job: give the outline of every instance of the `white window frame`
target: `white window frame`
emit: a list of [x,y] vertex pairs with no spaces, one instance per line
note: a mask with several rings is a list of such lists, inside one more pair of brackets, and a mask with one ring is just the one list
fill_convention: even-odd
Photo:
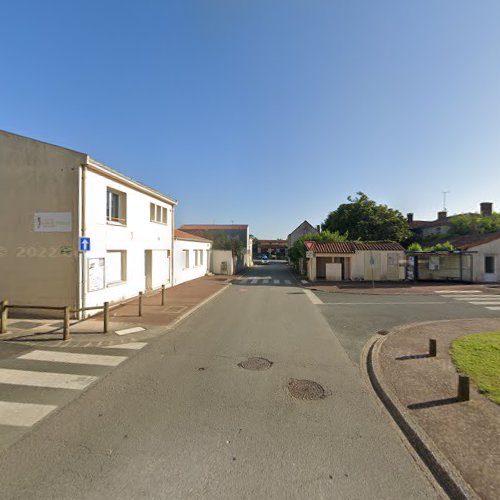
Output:
[[[127,222],[126,217],[126,199],[126,193],[122,192],[110,187],[107,187],[106,200],[106,219],[108,224],[116,224],[125,226]],[[113,209],[115,203],[118,203],[117,212],[118,217],[114,217],[113,214],[114,210]],[[114,199],[117,202],[113,202]]]
[[[106,287],[110,287],[122,284],[127,281],[127,252],[124,250],[109,250],[106,252],[105,271],[106,283]],[[115,280],[111,281],[108,281],[109,274],[108,260],[109,254],[120,254],[120,260],[121,264],[120,275],[121,273],[120,279]]]
[[190,265],[190,257],[189,253],[190,253],[189,249],[185,249],[183,250],[184,254],[184,269],[189,269]]
[[164,225],[168,225],[168,208],[164,206],[155,204],[155,203],[150,202],[150,222],[156,223]]

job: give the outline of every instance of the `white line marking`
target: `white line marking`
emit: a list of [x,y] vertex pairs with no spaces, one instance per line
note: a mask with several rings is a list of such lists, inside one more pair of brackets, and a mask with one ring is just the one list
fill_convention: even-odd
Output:
[[10,402],[0,401],[0,425],[29,427],[31,426],[57,408],[58,406],[37,404]]
[[466,294],[477,293],[481,293],[483,292],[478,290],[460,291],[447,290],[443,290],[441,291],[434,291],[435,293],[442,294]]
[[473,301],[469,302],[470,304],[475,305],[500,305],[500,301],[496,300],[498,301]]
[[310,290],[308,289],[303,290],[313,304],[317,305],[319,304],[323,304],[323,301],[318,297]]
[[329,302],[323,304],[325,305],[398,305],[402,306],[407,305],[420,305],[418,304],[426,305],[443,304],[447,304],[447,302],[438,302],[435,301],[431,302],[384,302],[380,303],[372,302],[350,302],[352,303],[344,302]]
[[257,279],[253,279],[252,281],[251,279],[251,284],[257,284],[258,280]]
[[0,368],[0,383],[7,384],[32,386],[37,387],[44,387],[68,389],[82,390],[98,379],[98,377],[83,375],[66,374],[46,372],[6,369]]
[[106,355],[84,354],[68,352],[36,350],[20,356],[19,355],[18,359],[55,362],[75,364],[110,366],[116,366],[127,359],[129,359],[125,356],[112,356]]
[[268,279],[264,279],[262,283],[264,284],[268,284],[269,282],[269,280]]
[[274,282],[274,284],[280,284],[280,280],[275,279]]
[[455,300],[459,301],[478,300],[500,300],[500,295],[485,295],[481,296],[477,296],[459,297],[453,296],[452,298]]
[[284,283],[288,285],[290,285],[293,283],[289,280],[284,280]]
[[100,346],[101,348],[118,349],[139,350],[146,346],[148,344],[144,342],[132,342],[130,343],[118,344],[114,345],[104,346]]
[[116,334],[121,335],[126,335],[128,334],[140,332],[145,330],[145,328],[139,327],[134,327],[132,328],[124,329],[115,331]]
[[495,311],[500,310],[500,307],[486,307],[486,309],[493,310]]
[[310,283],[306,280],[301,280],[301,283],[303,284],[307,284]]

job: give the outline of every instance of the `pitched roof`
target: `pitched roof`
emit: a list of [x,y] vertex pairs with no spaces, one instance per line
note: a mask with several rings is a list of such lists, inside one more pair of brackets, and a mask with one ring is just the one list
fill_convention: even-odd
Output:
[[240,230],[247,229],[249,225],[199,225],[190,224],[186,225],[182,225],[180,229],[185,231],[194,230],[229,230],[233,229],[236,230]]
[[175,233],[175,239],[204,242],[208,243],[212,243],[212,241],[202,237],[187,233],[176,228]]
[[344,241],[340,242],[316,242],[312,250],[316,253],[345,253],[352,254],[358,251],[404,251],[404,249],[399,243],[385,242],[365,242]]
[[493,233],[489,233],[472,235],[467,235],[449,239],[451,244],[456,248],[460,250],[466,250],[469,248],[478,246],[500,239],[500,232]]

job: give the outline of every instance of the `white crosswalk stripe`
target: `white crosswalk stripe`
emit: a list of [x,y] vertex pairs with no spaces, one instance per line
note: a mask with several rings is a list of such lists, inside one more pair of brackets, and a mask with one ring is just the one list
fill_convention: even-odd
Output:
[[79,375],[59,373],[32,371],[26,370],[8,369],[0,368],[0,383],[38,387],[82,390],[92,383],[99,377],[84,375]]
[[440,298],[448,298],[457,301],[466,302],[472,305],[478,306],[482,306],[486,309],[494,311],[500,310],[500,295],[496,294],[486,294],[479,290],[459,291],[441,290],[443,291],[434,291],[438,293]]
[[18,359],[55,362],[77,364],[83,364],[107,366],[116,366],[128,358],[125,356],[97,355],[93,354],[82,354],[69,352],[36,350],[29,353],[19,356]]
[[438,294],[470,294],[483,293],[479,290],[459,291],[449,290],[443,290],[435,291],[437,290],[433,291]]
[[131,343],[126,343],[113,345],[105,346],[100,346],[101,348],[114,349],[140,350],[148,344],[145,342],[129,342]]
[[496,311],[500,311],[500,306],[494,307],[488,306],[485,308],[491,310]]
[[53,411],[58,406],[52,405],[48,405],[27,403],[23,403],[0,401],[0,425],[9,426],[29,427],[33,425]]
[[275,279],[274,281],[273,279],[274,284],[280,284],[280,280]]
[[249,283],[253,284],[257,284],[258,282],[258,280],[256,279],[254,279]]

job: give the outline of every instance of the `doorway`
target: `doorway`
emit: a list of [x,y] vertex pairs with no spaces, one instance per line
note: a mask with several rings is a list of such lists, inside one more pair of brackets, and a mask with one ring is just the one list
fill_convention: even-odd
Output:
[[147,291],[152,290],[153,286],[152,285],[152,269],[153,265],[152,258],[152,250],[145,250],[145,290]]

